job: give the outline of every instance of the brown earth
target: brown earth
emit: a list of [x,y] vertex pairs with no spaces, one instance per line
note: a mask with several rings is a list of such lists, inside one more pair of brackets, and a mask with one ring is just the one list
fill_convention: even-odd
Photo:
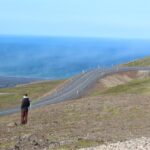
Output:
[[0,149],[14,149],[29,150],[36,149],[40,150],[45,148],[46,149],[52,149],[59,150],[61,149],[68,150],[99,145],[107,142],[111,142],[122,141],[143,136],[150,137],[150,96],[132,95],[123,95],[119,96],[104,96],[87,98],[56,104],[51,105],[41,108],[35,110],[31,110],[29,116],[29,123],[24,126],[19,125],[20,114],[2,117],[0,119]]
[[116,86],[125,84],[133,80],[138,79],[143,79],[149,77],[150,77],[150,71],[127,71],[129,72],[124,72],[118,73],[111,75],[106,76],[103,78],[97,81],[90,89],[91,90],[86,91],[84,95],[84,97],[93,96],[94,96],[93,92],[94,93],[97,91],[104,91],[109,88],[114,87]]

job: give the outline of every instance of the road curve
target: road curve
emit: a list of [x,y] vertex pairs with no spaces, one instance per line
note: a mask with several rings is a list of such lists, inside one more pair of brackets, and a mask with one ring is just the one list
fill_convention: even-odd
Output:
[[[68,83],[62,88],[48,96],[32,104],[32,108],[36,108],[47,105],[57,103],[64,101],[75,99],[81,97],[86,90],[90,88],[92,84],[93,84],[98,80],[104,77],[105,76],[121,72],[134,71],[145,70],[149,70],[150,72],[150,67],[113,67],[115,68],[107,69],[94,69],[84,73],[82,73],[74,77],[70,78],[70,82]],[[8,115],[16,113],[20,111],[20,107],[19,106],[17,107],[5,110],[0,110],[0,116]]]

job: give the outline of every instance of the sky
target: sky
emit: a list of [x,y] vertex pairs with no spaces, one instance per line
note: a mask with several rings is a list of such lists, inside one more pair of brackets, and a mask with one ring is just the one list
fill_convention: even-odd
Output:
[[43,36],[60,36],[83,37],[93,37],[126,38],[131,38],[150,39],[150,0],[0,0],[0,35],[10,35]]

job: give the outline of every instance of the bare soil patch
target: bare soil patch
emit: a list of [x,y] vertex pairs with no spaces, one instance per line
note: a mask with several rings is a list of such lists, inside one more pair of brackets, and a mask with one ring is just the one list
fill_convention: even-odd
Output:
[[150,77],[150,71],[129,71],[127,72],[122,72],[111,75],[109,75],[97,81],[90,89],[91,90],[86,91],[84,95],[84,97],[91,96],[95,96],[102,95],[99,93],[102,93],[108,89],[115,87],[117,87],[119,85],[124,85],[132,81],[140,79],[146,79]]

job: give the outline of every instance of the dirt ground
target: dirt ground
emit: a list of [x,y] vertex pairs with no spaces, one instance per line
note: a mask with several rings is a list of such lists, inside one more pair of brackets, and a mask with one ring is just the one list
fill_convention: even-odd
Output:
[[150,137],[150,96],[136,95],[122,95],[118,96],[105,96],[85,98],[51,105],[41,108],[33,110],[30,110],[29,116],[29,120],[28,124],[24,126],[20,125],[20,114],[11,115],[11,116],[0,117],[0,149],[3,150],[7,149],[26,150],[38,149],[39,150],[43,149],[68,150],[81,148],[85,147],[96,146],[107,142],[111,142],[122,141],[143,136]]
[[150,78],[150,71],[127,71],[129,72],[124,72],[118,73],[111,75],[106,76],[103,78],[97,81],[90,89],[91,90],[86,91],[84,95],[84,97],[95,96],[101,95],[104,92],[108,89],[112,88],[113,87],[117,87],[119,85],[125,85],[129,83],[130,82],[137,80]]

